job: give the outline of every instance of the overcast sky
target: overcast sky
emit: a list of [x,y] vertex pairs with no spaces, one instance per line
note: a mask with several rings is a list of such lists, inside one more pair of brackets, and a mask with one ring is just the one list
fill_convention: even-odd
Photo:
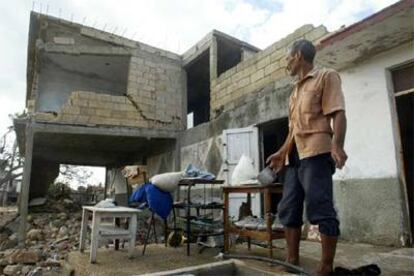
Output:
[[142,0],[52,0],[47,1],[15,0],[0,0],[0,32],[1,38],[0,51],[1,55],[0,78],[0,133],[4,133],[6,127],[11,124],[7,114],[21,112],[25,107],[27,43],[29,16],[31,10],[49,14],[108,31],[177,53],[182,53],[213,29],[222,31],[263,49],[304,24],[325,25],[330,32],[344,25],[348,26],[392,4],[396,0],[313,0],[309,1],[299,0]]

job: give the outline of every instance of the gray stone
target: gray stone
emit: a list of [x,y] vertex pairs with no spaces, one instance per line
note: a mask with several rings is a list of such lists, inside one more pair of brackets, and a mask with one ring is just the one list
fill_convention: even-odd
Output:
[[36,218],[33,218],[33,224],[40,227],[44,227],[48,222],[49,221],[47,217],[40,217]]
[[30,241],[38,241],[43,240],[43,234],[42,230],[38,229],[31,229],[27,234],[27,239]]
[[52,259],[53,258],[49,258],[41,264],[44,266],[49,267],[60,267],[62,266],[60,261]]
[[4,266],[8,265],[8,262],[6,258],[3,258],[4,254],[0,259],[0,267],[4,267]]
[[17,234],[15,233],[11,235],[7,238],[12,241],[14,240],[17,240]]
[[2,251],[16,247],[18,243],[17,239],[11,240],[9,239],[0,244],[0,251]]
[[5,275],[16,275],[20,272],[22,267],[20,266],[22,265],[8,265],[4,268],[3,273]]
[[9,264],[33,264],[39,261],[40,259],[40,252],[36,250],[22,250],[18,249],[20,250],[15,250],[14,252],[7,256],[7,261],[8,259]]
[[[58,218],[61,220],[67,220],[68,218],[68,214],[67,214],[63,212],[62,212],[58,214]],[[66,200],[68,199],[64,199],[65,204],[66,202]],[[71,202],[73,203],[72,200]]]
[[11,232],[12,233],[17,233],[19,228],[20,223],[18,222],[20,222],[20,218],[19,217],[17,218],[6,225],[5,228]]
[[31,200],[30,199],[29,206],[29,207],[40,206],[44,205],[46,203],[47,199],[44,197],[38,197],[40,198],[35,198]]
[[60,238],[62,238],[68,235],[68,228],[65,226],[61,226],[58,233],[57,237]]
[[33,266],[27,265],[26,265],[22,267],[21,272],[22,275],[27,275],[33,268]]
[[67,199],[62,200],[65,202],[63,203],[70,205],[74,203],[73,200]]
[[39,267],[37,267],[35,268],[26,275],[29,276],[40,276],[44,275],[42,273],[42,269]]
[[63,225],[65,224],[60,220],[56,219],[58,220],[53,220],[50,222],[50,226],[52,229],[55,228],[59,228]]
[[8,235],[5,233],[0,233],[0,244],[5,241],[8,240]]

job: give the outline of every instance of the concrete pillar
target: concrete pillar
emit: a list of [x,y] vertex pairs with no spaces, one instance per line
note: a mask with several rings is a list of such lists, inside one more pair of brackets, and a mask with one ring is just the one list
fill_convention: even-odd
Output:
[[[181,165],[181,135],[179,134],[176,139],[175,141],[174,150],[174,170],[176,171],[180,171],[182,170]],[[175,194],[175,200],[180,200],[180,189],[177,189],[176,193]]]
[[209,54],[210,72],[210,82],[218,77],[217,64],[217,39],[213,34],[212,39],[210,46]]
[[18,241],[21,248],[25,246],[26,230],[28,210],[29,193],[30,189],[31,169],[32,165],[33,145],[34,138],[33,127],[33,123],[30,118],[26,126],[25,157],[23,177],[20,194],[20,204],[19,208],[20,222],[18,233]]
[[105,170],[105,176],[104,191],[104,199],[108,198],[107,197],[108,188],[109,184],[108,175],[109,169],[106,165]]

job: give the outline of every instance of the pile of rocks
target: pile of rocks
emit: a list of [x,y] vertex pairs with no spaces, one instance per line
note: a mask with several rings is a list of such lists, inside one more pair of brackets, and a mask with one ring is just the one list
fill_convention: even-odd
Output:
[[0,228],[0,274],[9,275],[44,275],[46,271],[48,275],[62,275],[62,271],[66,259],[69,252],[78,248],[81,220],[81,215],[80,210],[73,212],[73,208],[68,208],[66,212],[61,212],[66,209],[57,206],[49,211],[61,211],[54,213],[30,213],[27,219],[28,223],[28,229],[26,239],[25,249],[18,249],[17,233],[19,225],[19,217]]
[[[80,204],[71,200],[67,199],[54,200],[50,199],[40,205],[31,208],[27,220],[27,228],[26,243],[24,249],[19,249],[17,235],[20,222],[17,216],[4,222],[0,223],[0,275],[28,275],[32,276],[47,275],[68,275],[71,269],[67,267],[67,257],[70,251],[78,250],[79,246],[79,238],[82,218]],[[139,214],[137,237],[136,241],[137,245],[143,244],[150,220],[151,213],[147,210]],[[163,221],[157,219],[156,223],[158,242],[164,242]],[[90,234],[88,230],[86,241],[86,245],[90,245]],[[152,243],[156,240],[152,232],[148,243]],[[108,241],[102,241],[102,245],[109,246]]]

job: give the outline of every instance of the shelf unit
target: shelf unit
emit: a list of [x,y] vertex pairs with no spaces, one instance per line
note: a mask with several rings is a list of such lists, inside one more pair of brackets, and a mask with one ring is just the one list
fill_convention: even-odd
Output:
[[[186,214],[184,218],[186,222],[186,228],[185,232],[187,236],[187,256],[191,255],[190,254],[190,245],[191,225],[191,221],[200,217],[200,210],[206,210],[223,209],[225,205],[221,204],[207,204],[191,203],[191,188],[197,185],[204,184],[204,185],[208,184],[213,185],[220,185],[225,182],[222,180],[210,180],[195,178],[186,178],[179,181],[179,188],[183,187],[187,187],[187,192],[186,197],[187,203],[174,203],[173,206],[174,209],[182,209],[186,210]],[[191,216],[191,209],[195,209],[197,214],[196,216]]]

